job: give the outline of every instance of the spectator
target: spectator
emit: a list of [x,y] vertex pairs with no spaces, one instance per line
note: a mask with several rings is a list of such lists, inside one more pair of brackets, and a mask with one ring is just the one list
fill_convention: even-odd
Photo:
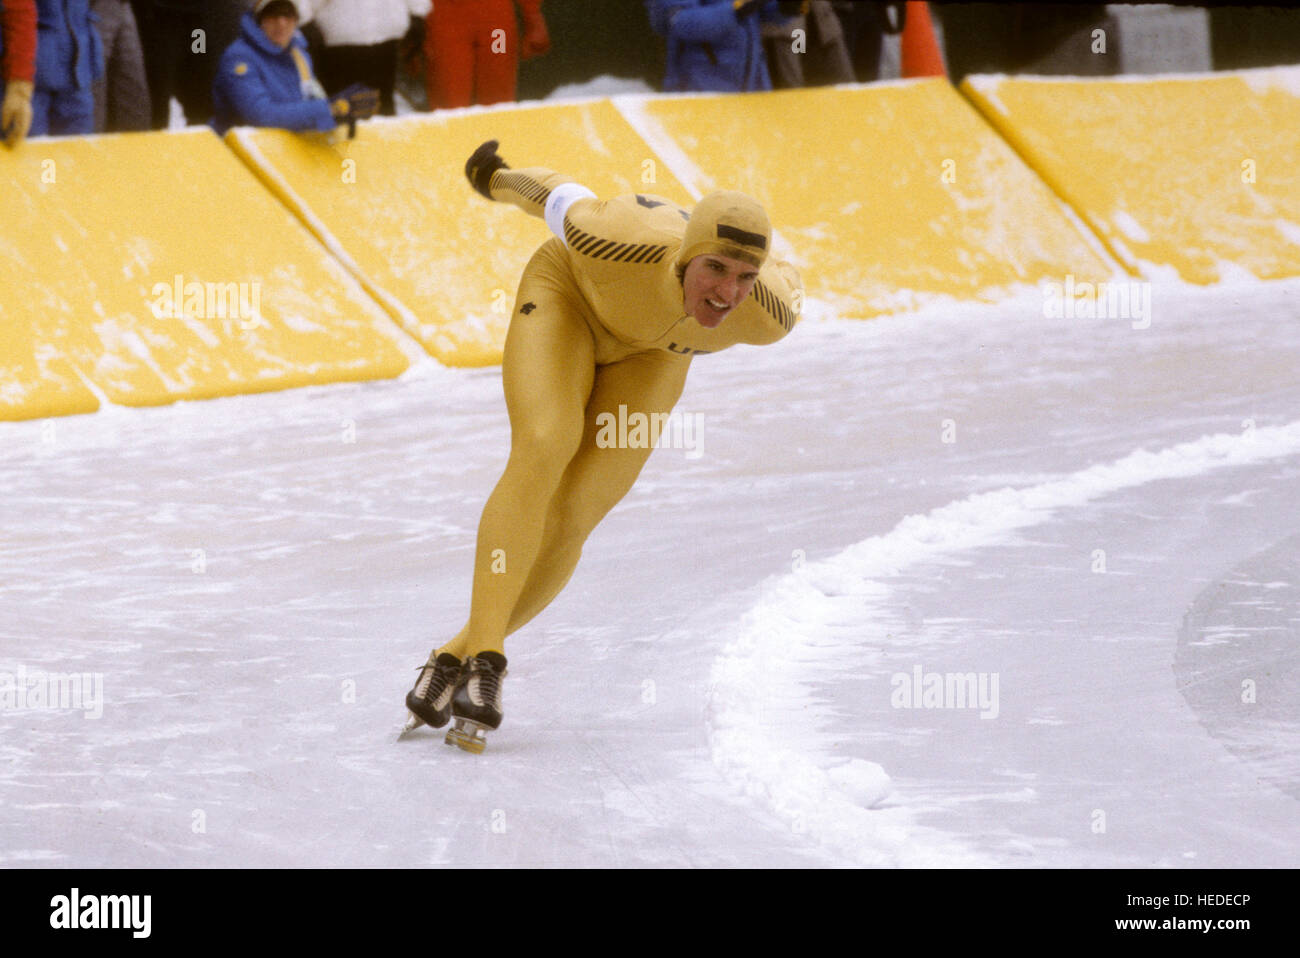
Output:
[[[855,78],[841,23],[829,0],[802,0],[802,2],[781,3],[780,8],[790,19],[781,24],[769,24],[763,27],[764,44],[774,87],[780,89],[854,82]],[[794,33],[801,30],[798,46]]]
[[315,0],[315,22],[320,29],[325,45],[318,59],[317,73],[326,90],[338,90],[356,83],[378,89],[380,96],[380,114],[395,115],[394,90],[397,76],[399,44],[410,28],[412,18],[427,17],[432,5],[430,0]]
[[0,4],[0,114],[0,131],[10,149],[18,146],[26,136],[32,124],[36,50],[37,46],[37,12],[34,0],[3,0]]
[[905,5],[901,2],[850,2],[846,0],[833,0],[832,5],[841,22],[847,48],[857,81],[870,82],[882,78],[882,58],[885,35],[895,36],[901,33],[905,22]]
[[92,133],[94,129],[94,109],[93,86],[104,74],[102,44],[93,23],[88,0],[36,0],[38,15],[38,31],[30,135],[71,135]]
[[771,90],[772,85],[762,43],[762,23],[779,23],[785,20],[775,0],[645,0],[652,29],[668,41],[664,89],[670,92],[695,91],[731,92]]
[[541,10],[542,0],[516,0],[525,30],[520,41],[513,0],[435,0],[427,25],[425,43],[427,67],[426,80],[430,110],[514,101],[519,62],[544,54],[550,49],[550,38]]
[[305,40],[298,30],[299,16],[295,0],[258,0],[254,12],[243,15],[239,37],[221,56],[213,91],[215,113],[211,124],[219,135],[235,125],[244,125],[327,132],[339,124],[372,116],[378,106],[378,92],[357,85],[343,91],[330,101],[312,71]]
[[141,42],[150,97],[150,126],[155,129],[165,129],[169,125],[172,99],[179,103],[187,122],[192,125],[207,123],[213,114],[212,90],[219,54],[238,38],[240,17],[253,8],[254,0],[131,0]]
[[91,8],[98,21],[97,26],[104,48],[106,77],[94,87],[95,109],[94,129],[97,133],[150,130],[150,103],[141,45],[134,16],[128,0],[91,0]]

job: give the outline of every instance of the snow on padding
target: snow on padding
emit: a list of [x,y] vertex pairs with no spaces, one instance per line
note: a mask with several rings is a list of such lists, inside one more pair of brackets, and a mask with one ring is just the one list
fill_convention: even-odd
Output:
[[842,318],[867,318],[945,299],[992,301],[1013,290],[1074,275],[1078,281],[1101,281],[1121,271],[1045,185],[944,79],[922,80],[732,96],[690,95],[644,99],[635,109],[636,128],[667,158],[673,145],[693,166],[675,172],[699,195],[723,187],[749,192],[765,204],[778,234],[776,248],[802,271],[809,296],[830,303]]
[[357,285],[210,131],[32,140],[0,158],[0,216],[7,226],[0,247],[0,270],[6,278],[0,298],[0,316],[7,331],[0,341],[0,368],[6,376],[0,395],[0,418],[21,419],[94,410],[100,401],[133,406],[398,375],[408,366],[391,323]]
[[1267,279],[1300,275],[1300,67],[1279,67],[1226,73],[1108,78],[1072,78],[972,76],[962,82],[962,90],[1051,186],[1073,206],[1130,272],[1150,278],[1173,274],[1190,283],[1209,284],[1244,274]]
[[532,253],[551,235],[542,222],[486,200],[471,189],[463,173],[466,158],[486,139],[499,139],[501,155],[513,166],[545,166],[572,177],[604,197],[635,192],[657,193],[689,206],[692,198],[607,100],[586,103],[478,108],[372,121],[358,127],[355,139],[322,139],[273,130],[236,129],[227,133],[227,143],[338,257],[399,324],[440,362],[457,367],[499,364],[519,276]]

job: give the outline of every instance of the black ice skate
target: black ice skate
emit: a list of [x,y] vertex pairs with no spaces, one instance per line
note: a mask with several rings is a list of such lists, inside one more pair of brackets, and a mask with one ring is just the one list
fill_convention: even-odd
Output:
[[420,675],[414,687],[406,696],[406,704],[409,711],[409,717],[398,738],[424,723],[436,728],[446,725],[451,716],[451,700],[461,675],[462,667],[460,660],[449,653],[442,653],[433,661],[420,668]]
[[476,754],[482,753],[486,743],[486,731],[498,729],[502,718],[502,680],[506,674],[506,658],[499,653],[488,651],[467,659],[462,669],[460,681],[452,698],[451,712],[456,724],[447,733],[445,743]]

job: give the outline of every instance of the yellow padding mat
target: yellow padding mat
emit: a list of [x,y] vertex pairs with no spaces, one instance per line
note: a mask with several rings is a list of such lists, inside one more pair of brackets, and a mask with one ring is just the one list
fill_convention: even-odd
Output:
[[[39,281],[46,264],[32,263],[15,244],[7,228],[0,236],[0,270],[4,274],[0,284],[0,421],[38,418],[92,412],[101,406],[98,399],[66,356],[71,350],[87,351],[90,345],[83,330],[68,323],[40,322],[37,318],[43,313],[56,316],[64,312],[68,305],[56,292]],[[0,189],[6,188],[0,178]]]
[[602,196],[651,191],[685,203],[691,201],[678,182],[655,163],[654,154],[607,100],[586,103],[446,113],[360,123],[355,139],[330,142],[275,130],[234,129],[227,134],[227,142],[339,257],[392,316],[438,360],[452,366],[478,366],[499,363],[518,281],[530,256],[550,235],[543,222],[507,205],[492,203],[473,191],[463,174],[465,160],[483,140],[499,139],[501,156],[513,167],[544,166],[569,175]]
[[1300,66],[1207,75],[1102,79],[967,77],[961,88],[1052,187],[1071,204],[1131,271],[1150,278],[1174,274],[1186,281],[1207,285],[1244,271],[1264,279],[1300,275]]
[[729,187],[750,193],[765,203],[775,228],[790,247],[789,258],[802,270],[809,295],[828,301],[839,315],[862,318],[915,306],[928,298],[992,299],[1011,288],[1074,276],[1080,281],[1106,279],[1117,270],[1094,240],[1033,173],[944,79],[857,87],[827,88],[737,96],[674,97],[647,100],[636,108],[659,132],[642,129],[652,144],[662,136],[676,143],[698,168],[697,174],[678,173],[700,192]]
[[0,418],[28,418],[95,409],[95,390],[116,404],[146,405],[334,381],[392,377],[408,366],[391,322],[301,225],[211,133],[192,132],[30,140],[16,151],[0,150],[0,218],[6,224],[0,244],[0,317],[4,331],[0,343]]

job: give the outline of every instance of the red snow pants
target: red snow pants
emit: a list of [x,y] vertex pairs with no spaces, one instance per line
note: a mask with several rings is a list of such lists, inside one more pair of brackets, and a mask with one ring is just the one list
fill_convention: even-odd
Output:
[[433,11],[427,20],[425,46],[427,68],[426,83],[430,109],[449,108],[514,101],[519,60],[518,31],[513,0],[435,0]]

